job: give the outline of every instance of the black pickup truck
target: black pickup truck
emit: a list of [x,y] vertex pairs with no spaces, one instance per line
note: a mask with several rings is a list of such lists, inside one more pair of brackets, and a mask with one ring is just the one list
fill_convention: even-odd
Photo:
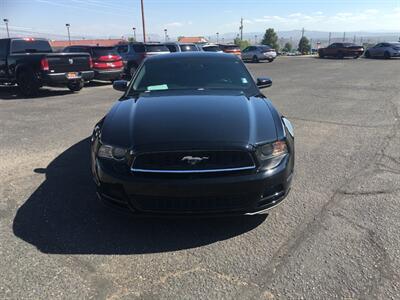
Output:
[[22,94],[29,97],[37,95],[41,86],[63,86],[67,87],[72,91],[79,91],[83,86],[84,81],[89,81],[94,78],[94,73],[92,69],[92,63],[90,55],[83,53],[54,53],[48,41],[44,39],[24,38],[9,38],[7,39],[0,39],[0,84],[18,85]]

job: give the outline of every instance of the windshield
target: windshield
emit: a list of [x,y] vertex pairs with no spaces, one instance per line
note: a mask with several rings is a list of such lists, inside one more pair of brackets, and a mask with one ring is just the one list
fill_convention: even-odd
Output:
[[169,52],[169,49],[164,45],[146,45],[146,52]]
[[42,53],[51,53],[52,49],[49,44],[48,41],[44,40],[34,40],[28,39],[30,40],[12,40],[11,45],[11,53],[37,53],[35,52]]
[[146,92],[172,90],[193,90],[191,89],[203,90],[221,89],[228,90],[238,90],[243,91],[247,96],[257,94],[258,90],[251,76],[241,61],[233,59],[222,59],[214,57],[192,57],[188,58],[157,60],[150,60],[144,63],[132,85],[131,93],[140,92]]

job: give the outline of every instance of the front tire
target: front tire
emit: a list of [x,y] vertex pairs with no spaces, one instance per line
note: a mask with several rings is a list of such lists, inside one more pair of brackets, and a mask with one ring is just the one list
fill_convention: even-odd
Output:
[[270,63],[274,61],[275,60],[271,58],[267,60],[270,62]]
[[384,54],[384,58],[386,59],[390,59],[391,57],[390,53],[387,51],[385,51]]
[[258,57],[255,55],[254,55],[252,59],[253,64],[254,63],[258,63],[259,61]]
[[369,51],[366,51],[365,54],[366,59],[367,58],[371,58],[371,55]]
[[40,87],[40,84],[38,79],[32,70],[22,70],[17,76],[17,83],[19,87],[21,94],[26,97],[34,97],[38,95]]
[[323,52],[324,51],[321,51],[317,54],[319,54],[319,58],[324,58],[325,56]]

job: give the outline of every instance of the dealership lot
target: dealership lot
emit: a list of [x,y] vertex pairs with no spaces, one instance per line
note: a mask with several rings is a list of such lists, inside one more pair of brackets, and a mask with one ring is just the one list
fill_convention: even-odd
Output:
[[82,298],[171,299],[224,298],[245,299],[301,298],[396,298],[400,298],[400,212],[399,207],[400,187],[400,60],[334,59],[319,59],[312,57],[280,57],[272,63],[247,64],[254,77],[271,76],[274,82],[273,86],[265,91],[277,108],[294,123],[296,142],[296,173],[291,193],[286,200],[266,217],[197,219],[193,218],[138,218],[111,210],[98,202],[90,175],[88,139],[94,125],[108,110],[119,94],[106,84],[92,84],[76,94],[60,89],[46,89],[40,98],[24,99],[18,97],[14,87],[0,87],[0,139],[1,143],[0,178],[0,298]]

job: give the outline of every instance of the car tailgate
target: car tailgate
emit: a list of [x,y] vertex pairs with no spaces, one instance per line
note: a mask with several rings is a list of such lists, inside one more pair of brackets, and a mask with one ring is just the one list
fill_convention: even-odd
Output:
[[90,64],[90,55],[86,53],[55,53],[53,54],[47,54],[48,64],[49,62],[49,68],[52,72],[57,73],[70,72],[87,71],[91,69]]

